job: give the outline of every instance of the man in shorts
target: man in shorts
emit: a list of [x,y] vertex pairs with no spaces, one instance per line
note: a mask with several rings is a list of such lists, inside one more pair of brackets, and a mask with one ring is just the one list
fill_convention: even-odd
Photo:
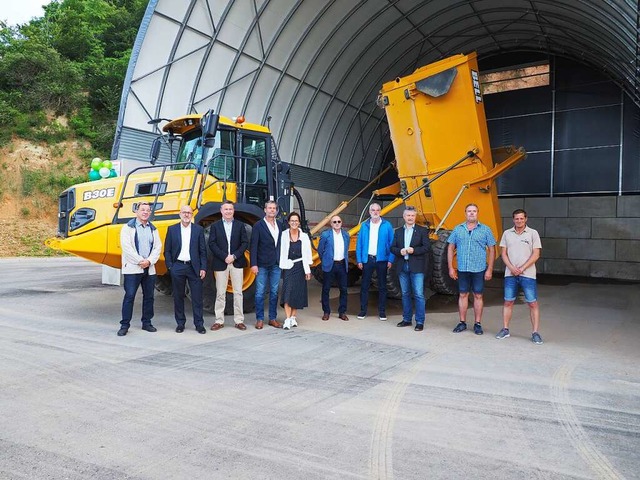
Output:
[[504,232],[500,241],[501,255],[506,267],[504,283],[503,327],[496,336],[497,340],[510,337],[509,326],[512,316],[514,302],[519,289],[523,291],[525,300],[529,306],[530,316],[532,327],[532,342],[536,344],[543,344],[542,339],[538,332],[539,326],[539,308],[537,300],[536,263],[540,256],[542,246],[538,232],[534,229],[527,226],[527,213],[522,209],[516,209],[512,215],[514,227]]
[[[474,333],[482,336],[483,330],[481,325],[483,308],[483,294],[484,282],[491,279],[495,257],[495,249],[496,241],[490,228],[478,221],[478,207],[474,204],[468,204],[465,208],[466,221],[454,228],[448,238],[448,262],[449,274],[451,278],[458,281],[459,295],[459,322],[453,330],[454,334],[467,330],[466,317],[468,308],[469,292],[473,291],[474,327]],[[453,267],[454,252],[457,252],[458,270]]]

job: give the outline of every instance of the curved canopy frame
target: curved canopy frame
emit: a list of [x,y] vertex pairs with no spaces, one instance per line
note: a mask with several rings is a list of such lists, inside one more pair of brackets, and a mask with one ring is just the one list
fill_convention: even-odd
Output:
[[384,113],[374,102],[382,83],[449,55],[477,51],[480,59],[512,52],[534,52],[571,58],[605,74],[619,85],[632,101],[640,106],[640,12],[638,0],[438,0],[184,0],[151,0],[139,31],[124,87],[113,156],[117,156],[123,130],[155,132],[157,127],[146,124],[150,118],[169,118],[188,113],[201,113],[211,108],[227,116],[243,115],[252,122],[269,124],[279,143],[280,155],[289,163],[367,181],[378,173],[390,147]]

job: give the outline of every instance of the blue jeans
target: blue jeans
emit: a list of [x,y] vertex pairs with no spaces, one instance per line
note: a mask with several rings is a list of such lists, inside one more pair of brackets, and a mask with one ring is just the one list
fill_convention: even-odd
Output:
[[484,279],[485,271],[477,272],[470,272],[458,271],[458,285],[460,293],[468,293],[471,291],[476,294],[480,294],[483,293],[484,283]]
[[278,289],[281,275],[281,270],[277,264],[269,267],[259,267],[256,279],[255,303],[256,309],[256,321],[264,321],[264,301],[267,285],[269,285],[269,320],[275,320],[277,316]]
[[537,283],[536,279],[520,276],[504,276],[504,301],[515,301],[519,288],[521,288],[524,294],[526,303],[532,303],[537,301]]
[[368,305],[369,291],[372,275],[375,269],[377,273],[378,285],[378,309],[380,317],[386,317],[387,283],[387,261],[378,262],[370,258],[363,266],[361,283],[360,302],[360,313],[366,314]]
[[144,273],[136,274],[124,274],[124,287],[125,293],[122,306],[122,319],[120,323],[122,327],[129,328],[133,312],[133,307],[136,294],[139,286],[142,286],[143,298],[141,322],[143,326],[149,326],[154,315],[154,295],[156,275],[149,275],[147,268]]
[[347,287],[347,273],[344,261],[342,262],[333,264],[331,271],[327,272],[323,271],[323,284],[321,296],[321,302],[323,313],[328,314],[331,312],[329,297],[331,287],[334,279],[336,280],[340,292],[338,312],[340,314],[345,314],[347,307],[347,296],[348,292]]
[[423,325],[425,320],[425,308],[424,285],[424,273],[414,273],[410,272],[408,262],[402,262],[402,267],[399,272],[399,278],[402,294],[403,318],[403,322],[407,323],[411,323],[413,314],[412,301],[412,295],[415,302],[415,315],[416,325]]

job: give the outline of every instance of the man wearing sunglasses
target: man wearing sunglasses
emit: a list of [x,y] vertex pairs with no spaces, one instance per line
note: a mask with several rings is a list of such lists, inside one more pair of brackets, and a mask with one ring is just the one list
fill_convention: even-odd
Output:
[[347,306],[347,283],[348,261],[349,236],[347,232],[342,229],[342,220],[338,215],[334,215],[331,219],[331,229],[327,229],[322,234],[318,246],[317,251],[321,260],[321,266],[323,273],[323,283],[321,301],[323,312],[322,320],[327,321],[330,317],[331,309],[329,299],[330,288],[335,278],[340,291],[339,305],[338,310],[338,317],[345,322],[349,320],[346,314]]

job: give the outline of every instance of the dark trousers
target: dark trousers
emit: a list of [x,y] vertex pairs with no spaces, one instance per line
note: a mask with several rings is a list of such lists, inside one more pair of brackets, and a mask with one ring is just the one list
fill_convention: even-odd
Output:
[[191,298],[195,327],[204,326],[203,309],[203,282],[198,275],[194,272],[192,265],[183,264],[179,262],[175,262],[172,266],[170,273],[172,281],[172,286],[174,305],[174,314],[177,325],[184,327],[186,322],[186,316],[184,310],[185,286],[188,281]]
[[387,282],[387,261],[378,262],[371,258],[370,258],[368,262],[363,264],[362,277],[361,279],[360,312],[366,314],[368,305],[369,290],[373,273],[375,271],[377,272],[378,286],[378,305],[379,315],[383,317],[386,316]]
[[329,299],[329,293],[334,279],[336,280],[340,291],[338,313],[342,314],[346,313],[347,307],[347,273],[344,261],[339,262],[334,262],[331,271],[327,272],[323,271],[323,283],[321,301],[323,312],[329,314],[331,311]]
[[143,326],[151,325],[151,320],[154,315],[154,295],[156,275],[149,275],[148,269],[144,269],[144,273],[136,274],[124,274],[124,287],[125,293],[122,306],[122,319],[120,323],[122,327],[129,328],[133,312],[133,307],[136,294],[139,286],[142,286],[143,297],[142,314],[141,320]]

